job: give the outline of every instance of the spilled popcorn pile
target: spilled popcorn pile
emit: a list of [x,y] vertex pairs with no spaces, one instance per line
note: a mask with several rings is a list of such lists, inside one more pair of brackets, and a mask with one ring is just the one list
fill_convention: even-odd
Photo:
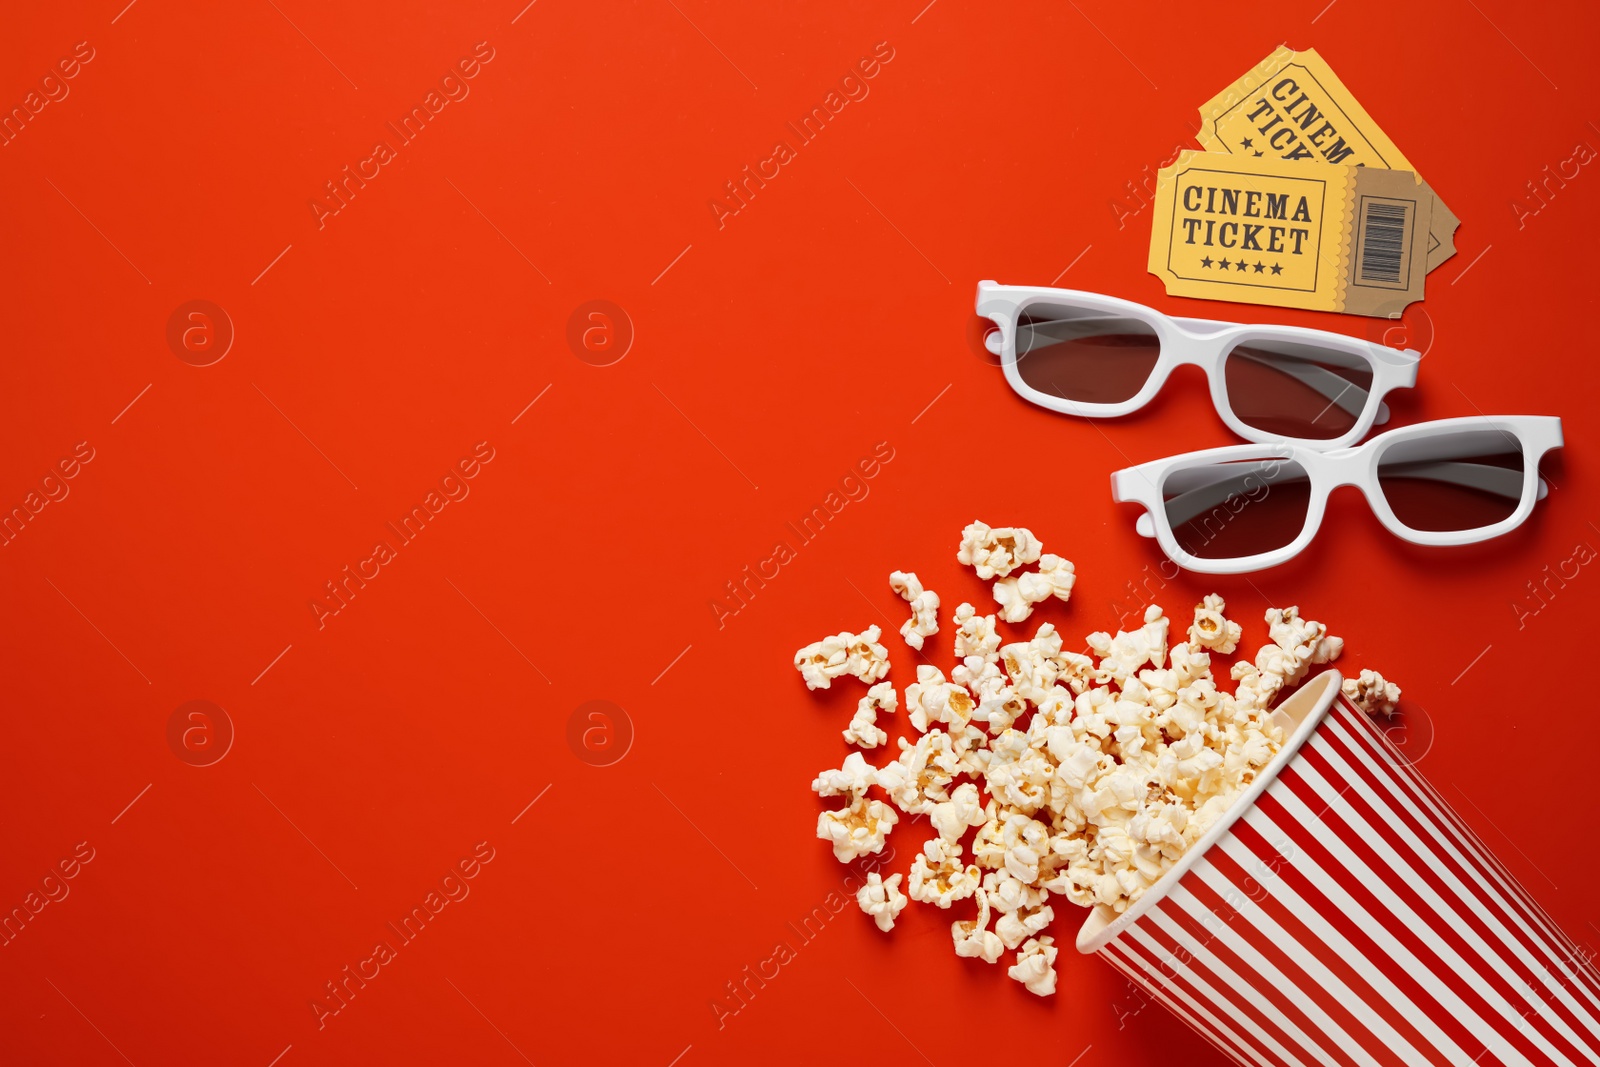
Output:
[[[925,815],[936,836],[924,843],[907,876],[872,874],[857,896],[860,908],[887,932],[911,898],[946,909],[973,898],[977,915],[950,925],[956,954],[995,964],[1007,949],[1018,953],[1007,974],[1041,997],[1055,992],[1052,892],[1076,904],[1125,910],[1196,842],[1281,748],[1284,733],[1270,722],[1271,705],[1315,666],[1339,657],[1344,642],[1291,607],[1266,611],[1270,642],[1230,668],[1235,692],[1219,690],[1211,672],[1211,653],[1231,654],[1243,635],[1216,594],[1196,605],[1186,640],[1169,647],[1169,619],[1153,604],[1133,632],[1089,634],[1086,653],[1067,651],[1053,624],[1043,623],[1030,640],[1002,644],[995,621],[1020,622],[1050,596],[1067,602],[1076,577],[1072,562],[1045,552],[1030,530],[973,524],[964,529],[957,559],[994,583],[995,616],[963,603],[953,611],[955,666],[948,677],[927,663],[904,689],[904,704],[916,740],[899,739],[899,757],[878,767],[857,750],[811,783],[819,797],[840,797],[845,806],[819,814],[818,833],[842,863],[881,851],[900,817]],[[846,675],[869,685],[842,737],[864,751],[889,744],[878,717],[899,707],[879,626],[825,638],[798,651],[793,660],[809,689],[826,689]],[[913,612],[899,632],[914,650],[938,630],[939,598],[912,573],[896,571],[889,581]],[[1374,671],[1344,681],[1344,693],[1369,713],[1393,714],[1400,690]]]

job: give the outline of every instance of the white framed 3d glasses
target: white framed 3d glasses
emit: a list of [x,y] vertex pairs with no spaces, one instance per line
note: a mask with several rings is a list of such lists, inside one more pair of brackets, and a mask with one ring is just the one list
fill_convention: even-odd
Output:
[[1172,317],[1137,303],[1090,292],[1042,287],[1019,287],[984,280],[977,285],[976,312],[998,326],[985,343],[1000,360],[1007,381],[1023,398],[1051,410],[1089,418],[1125,416],[1147,405],[1177,366],[1193,364],[1206,371],[1214,404],[1223,421],[1239,436],[1255,442],[1293,441],[1317,449],[1338,449],[1352,444],[1390,417],[1382,398],[1391,390],[1414,386],[1421,354],[1335,333],[1289,326],[1251,325]]
[[1113,499],[1146,507],[1136,526],[1141,536],[1154,537],[1171,560],[1190,571],[1225,574],[1244,573],[1282,564],[1302,551],[1317,534],[1331,490],[1347,484],[1359,488],[1384,526],[1402,539],[1421,545],[1451,546],[1490,540],[1519,526],[1548,491],[1537,469],[1544,454],[1563,445],[1562,421],[1555,416],[1470,416],[1393,429],[1357,447],[1324,452],[1294,444],[1232,446],[1165,458],[1119,471],[1112,475]]

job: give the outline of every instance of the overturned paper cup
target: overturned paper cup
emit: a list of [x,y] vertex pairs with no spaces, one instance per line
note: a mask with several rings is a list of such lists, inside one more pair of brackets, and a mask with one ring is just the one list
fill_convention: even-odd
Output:
[[1415,1065],[1600,1064],[1600,978],[1583,955],[1361,711],[1339,694],[1340,674],[1329,670],[1305,685],[1275,713],[1290,737],[1281,751],[1233,807],[1165,876],[1120,917],[1103,907],[1093,911],[1076,940],[1079,952],[1098,954],[1240,1064],[1268,1067]]

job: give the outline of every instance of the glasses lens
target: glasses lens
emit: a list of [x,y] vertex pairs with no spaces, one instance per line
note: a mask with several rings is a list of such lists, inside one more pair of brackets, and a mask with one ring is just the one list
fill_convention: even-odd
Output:
[[1081,404],[1116,404],[1132,399],[1149,379],[1159,358],[1160,341],[1152,325],[1139,319],[1047,301],[1036,301],[1023,307],[1018,323],[1017,368],[1024,382],[1040,392]]
[[1510,517],[1515,512],[1526,486],[1525,460],[1518,440],[1498,430],[1471,431],[1445,436],[1397,441],[1385,449],[1379,460],[1378,479],[1384,497],[1400,522],[1413,530],[1437,532],[1460,532],[1491,526]]
[[1346,435],[1355,425],[1369,403],[1373,376],[1372,365],[1364,357],[1330,348],[1287,341],[1255,340],[1235,345],[1224,361],[1224,374],[1228,401],[1235,415],[1248,426],[1272,435],[1307,440],[1330,440]]
[[1162,486],[1166,517],[1180,547],[1195,557],[1210,559],[1237,559],[1269,552],[1289,545],[1305,528],[1310,504],[1310,480],[1304,468],[1292,460],[1268,459],[1214,463],[1180,469],[1169,474]]

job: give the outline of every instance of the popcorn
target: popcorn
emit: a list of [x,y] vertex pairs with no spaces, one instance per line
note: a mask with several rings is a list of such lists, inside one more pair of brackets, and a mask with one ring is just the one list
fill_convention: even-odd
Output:
[[912,617],[900,627],[900,632],[909,647],[918,650],[922,650],[925,639],[938,631],[937,612],[941,603],[937,593],[924,589],[915,573],[896,571],[890,575],[891,588],[911,604]]
[[1143,628],[1129,632],[1120,632],[1114,637],[1104,632],[1089,634],[1087,644],[1100,659],[1099,669],[1109,672],[1110,679],[1120,683],[1146,663],[1159,667],[1166,658],[1168,623],[1158,605],[1152,604],[1146,610]]
[[958,606],[954,614],[956,629],[954,644],[955,655],[964,661],[974,655],[988,662],[995,662],[1001,642],[995,630],[995,615],[978,616],[973,606],[967,602]]
[[1209,594],[1195,608],[1194,620],[1189,630],[1190,645],[1225,654],[1235,651],[1242,634],[1242,626],[1224,617],[1225,603],[1221,595]]
[[970,656],[952,672],[952,680],[966,688],[978,701],[978,707],[970,714],[973,721],[986,723],[991,733],[997,734],[1010,727],[1015,720],[1027,710],[1027,705],[1017,694],[995,661],[986,661],[977,656]]
[[1025,621],[1031,614],[1034,604],[1041,602],[1053,595],[1054,589],[1048,577],[1035,573],[1024,573],[1014,577],[1004,577],[995,582],[993,589],[994,598],[999,606],[999,617],[1006,622],[1015,623]]
[[1010,761],[992,757],[986,770],[987,784],[992,795],[999,801],[1020,813],[1019,817],[1024,819],[1043,805],[1049,797],[1050,784],[1055,772],[1054,766],[1044,753],[1028,750],[1017,759]]
[[1009,575],[1016,567],[1036,562],[1040,559],[1041,545],[1031,532],[1024,528],[992,528],[981,522],[975,522],[964,528],[957,558],[960,563],[974,567],[979,578],[986,580]]
[[875,748],[888,743],[888,733],[876,725],[876,712],[867,698],[863,698],[855,715],[846,729],[842,733],[843,738],[847,743],[856,744],[865,749]]
[[835,857],[841,862],[849,862],[864,855],[878,853],[884,848],[888,834],[899,818],[888,804],[856,794],[847,809],[818,813],[817,838],[831,842]]
[[1039,575],[1049,583],[1051,595],[1063,602],[1068,602],[1076,580],[1075,567],[1072,562],[1054,554],[1045,553],[1039,557]]
[[[1322,623],[1300,619],[1296,605],[1283,609],[1269,608],[1265,615],[1272,641],[1304,665],[1327,663],[1342,653],[1343,639],[1328,636],[1326,627]],[[1292,680],[1299,680],[1298,673]]]
[[852,636],[846,633],[824,639],[806,646],[795,653],[794,665],[801,673],[806,685],[809,690],[830,688],[833,679],[841,676],[845,673],[848,655],[846,651]]
[[1127,833],[1142,849],[1158,852],[1164,859],[1176,861],[1190,842],[1185,833],[1190,823],[1189,811],[1183,804],[1175,802],[1160,802],[1133,816],[1127,823]]
[[1249,661],[1238,661],[1231,668],[1231,678],[1237,682],[1234,698],[1236,703],[1248,708],[1262,710],[1268,708],[1284,684],[1282,677],[1274,673],[1264,673]]
[[1062,651],[1055,658],[1059,671],[1059,680],[1066,683],[1074,694],[1080,694],[1096,683],[1102,684],[1110,679],[1100,671],[1089,656],[1078,653]]
[[987,738],[981,729],[969,724],[958,732],[951,733],[951,747],[957,758],[957,772],[976,777],[986,774],[991,755],[987,747]]
[[1025,909],[1041,908],[1047,898],[1047,891],[1024,883],[1005,870],[997,870],[985,875],[982,885],[990,905],[1003,914],[1010,914]]
[[898,705],[898,698],[891,684],[887,682],[880,682],[869,688],[868,693],[859,700],[856,712],[849,725],[843,732],[843,739],[848,743],[857,745],[865,749],[871,749],[888,743],[888,733],[877,726],[877,712],[882,711],[892,714]]
[[1020,883],[1030,885],[1038,881],[1040,859],[1046,854],[1050,834],[1048,826],[1019,811],[1007,815],[1001,825],[1001,842],[1005,849],[1004,858],[1005,871]]
[[884,880],[877,871],[868,874],[868,880],[857,893],[857,904],[863,912],[872,917],[880,931],[890,932],[898,916],[906,906],[909,898],[898,889],[903,876],[897,873]]
[[[844,798],[847,807],[819,814],[818,833],[843,861],[880,851],[899,816],[927,815],[933,832],[905,875],[872,876],[857,896],[859,906],[887,931],[910,899],[944,908],[975,896],[977,917],[951,922],[952,944],[958,955],[994,963],[1009,949],[1019,953],[1007,973],[1040,997],[1055,992],[1054,897],[1120,914],[1157,883],[1216,822],[1279,753],[1286,737],[1269,710],[1282,695],[1342,652],[1343,642],[1293,607],[1265,611],[1270,641],[1230,666],[1233,692],[1213,672],[1213,654],[1237,654],[1244,633],[1214,593],[1195,605],[1193,622],[1175,645],[1163,609],[1151,604],[1135,630],[1089,634],[1086,654],[1067,650],[1054,625],[1041,624],[1030,638],[1002,643],[996,621],[1021,622],[1046,598],[1069,599],[1077,575],[1069,560],[1043,553],[1031,532],[973,524],[964,531],[958,558],[994,584],[997,614],[981,615],[969,602],[958,605],[952,617],[955,664],[949,675],[924,662],[903,694],[916,739],[900,738],[896,758],[877,768],[856,750],[811,783],[818,796]],[[871,684],[842,737],[866,750],[888,744],[877,713],[898,708],[877,626],[861,634],[842,633],[801,650],[794,662],[812,689],[848,673]],[[912,647],[937,631],[938,601],[912,572],[895,571],[890,583],[913,607],[902,633]],[[1400,691],[1373,671],[1345,681],[1345,693],[1371,714],[1391,714]],[[876,787],[888,803],[868,798]]]
[[866,792],[868,788],[878,782],[878,769],[867,763],[861,752],[852,752],[845,759],[840,769],[832,769],[821,772],[811,785],[812,791],[823,797],[846,795],[858,797]]
[[958,752],[950,734],[935,730],[923,735],[913,746],[903,738],[899,741],[902,751],[897,760],[876,770],[877,783],[903,812],[914,815],[931,813],[933,804],[951,799],[946,789],[962,769],[963,752]]
[[939,669],[923,663],[917,667],[917,681],[906,687],[906,704],[910,721],[917,730],[926,732],[932,723],[947,723],[958,729],[966,727],[976,706],[970,694],[960,685],[946,681]]
[[924,592],[924,588],[915,572],[905,572],[897,570],[890,573],[890,585],[892,590],[908,602],[912,602]]
[[957,843],[969,827],[983,825],[987,819],[986,811],[980,802],[977,786],[971,783],[964,783],[951,792],[951,800],[935,803],[929,814],[930,822],[945,842],[952,844]]
[[1053,910],[1046,904],[1034,909],[1020,909],[1000,916],[995,924],[995,932],[1006,949],[1015,950],[1030,938],[1041,933],[1054,918]]
[[1015,721],[1027,711],[1027,704],[1016,692],[1015,688],[1006,686],[991,696],[986,696],[980,707],[980,711],[987,711],[990,732],[997,735],[1010,728]]
[[[994,570],[1002,576],[994,583],[993,594],[999,607],[999,618],[1010,623],[1018,623],[1026,620],[1031,614],[1034,605],[1054,596],[1064,602],[1069,599],[1076,578],[1074,565],[1062,557],[1052,554],[1038,555],[1036,550],[1029,554],[1036,557],[1040,565],[1040,571],[1009,576],[1010,568]],[[986,577],[983,567],[979,567],[980,577]],[[1017,533],[1028,534],[1024,529]],[[1024,558],[1021,562],[1032,562]]]
[[1015,642],[1002,646],[1000,650],[1001,661],[1011,679],[1017,695],[1028,702],[1036,705],[1047,696],[1059,677],[1060,667],[1058,659],[1062,650],[1062,640],[1052,624],[1044,623],[1030,641]]
[[873,625],[859,635],[844,632],[803,647],[794,655],[794,666],[800,671],[808,690],[829,689],[833,679],[849,674],[869,683],[877,682],[887,675],[889,668],[887,648],[877,642],[882,633],[880,627]]
[[1058,952],[1051,937],[1043,936],[1025,942],[1016,962],[1007,972],[1010,977],[1022,983],[1031,992],[1040,996],[1054,995],[1056,987],[1056,976],[1054,966]]
[[1073,795],[1081,795],[1090,782],[1101,778],[1114,764],[1110,756],[1104,753],[1100,744],[1077,739],[1072,726],[1051,726],[1047,732],[1048,738],[1047,744],[1050,754],[1058,760],[1057,776]]
[[874,683],[886,677],[890,668],[887,649],[877,642],[882,633],[878,626],[873,625],[850,642],[847,649],[847,673],[867,683]]
[[947,843],[940,837],[928,841],[913,862],[910,874],[910,898],[935,904],[942,909],[948,909],[953,902],[972,896],[979,886],[981,872],[976,865],[961,866],[962,849],[959,843]]
[[1269,608],[1265,614],[1272,642],[1259,649],[1253,663],[1239,661],[1232,669],[1232,677],[1240,683],[1234,697],[1249,707],[1263,710],[1269,707],[1281,690],[1302,680],[1312,665],[1325,663],[1340,656],[1343,648],[1343,639],[1328,636],[1326,627],[1322,623],[1300,619],[1295,605],[1285,609]]
[[[982,868],[992,871],[1003,867],[1006,848],[1001,837],[1003,822],[997,810],[997,806],[992,799],[986,809],[986,820],[974,837],[973,848],[974,861]],[[991,883],[984,887],[991,890],[996,887]]]
[[1358,677],[1343,679],[1341,690],[1349,700],[1369,715],[1393,716],[1401,693],[1399,686],[1386,680],[1380,673],[1364,668]]
[[976,920],[957,920],[950,925],[956,955],[965,958],[977,958],[991,964],[998,961],[1005,948],[999,935],[987,929],[990,911],[986,893],[979,888],[974,894],[979,910]]

